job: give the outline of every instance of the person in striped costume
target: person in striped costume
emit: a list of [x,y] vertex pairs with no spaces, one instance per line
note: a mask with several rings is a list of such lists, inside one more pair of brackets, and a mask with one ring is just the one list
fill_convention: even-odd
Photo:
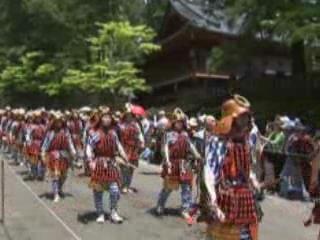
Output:
[[66,124],[67,124],[68,129],[69,129],[72,136],[73,141],[75,145],[79,158],[76,159],[75,166],[79,168],[82,168],[84,154],[83,153],[83,145],[81,137],[83,136],[81,136],[84,126],[83,128],[83,123],[80,118],[78,113],[74,110],[71,112],[69,112],[69,117]]
[[110,111],[107,111],[100,114],[99,121],[97,127],[94,131],[91,131],[86,148],[86,155],[88,159],[91,170],[91,180],[89,185],[93,190],[93,194],[96,211],[98,216],[96,220],[99,224],[105,222],[105,217],[103,207],[103,195],[104,191],[108,191],[110,195],[111,221],[115,223],[119,223],[123,222],[123,218],[118,213],[118,202],[120,198],[121,174],[116,158],[118,152],[125,162],[128,162],[127,156],[122,146],[114,129],[114,120]]
[[218,121],[213,131],[214,133],[208,141],[206,145],[206,157],[203,171],[208,201],[201,203],[207,205],[208,217],[206,221],[207,225],[207,240],[256,240],[258,237],[258,223],[261,216],[260,215],[255,197],[255,191],[260,190],[260,186],[253,172],[252,165],[251,152],[255,147],[250,139],[250,133],[252,126],[250,104],[246,98],[237,95],[226,101],[222,106],[222,119]]
[[52,189],[54,196],[54,202],[59,202],[60,198],[63,193],[62,189],[67,177],[67,173],[70,165],[70,160],[76,158],[76,151],[72,139],[70,132],[67,128],[63,116],[62,112],[52,112],[52,120],[49,127],[44,140],[43,144],[41,148],[41,152],[42,160],[47,163],[47,168],[49,172],[52,179]]
[[172,130],[167,132],[164,137],[165,138],[163,147],[164,151],[163,170],[161,175],[163,179],[163,187],[159,195],[156,210],[157,215],[163,215],[165,205],[169,196],[173,190],[177,190],[181,185],[181,195],[182,209],[181,213],[183,217],[189,225],[193,223],[193,220],[190,214],[192,203],[192,189],[193,177],[192,166],[187,154],[191,153],[198,161],[201,157],[195,147],[192,143],[186,131],[186,117],[182,110],[177,108],[173,113],[172,126]]
[[6,120],[7,119],[6,114],[6,110],[2,109],[0,109],[0,150],[3,151],[4,149],[4,145],[3,140],[4,134],[3,127],[4,123]]
[[11,108],[7,107],[6,107],[4,115],[1,120],[0,126],[2,141],[2,148],[4,152],[8,154],[10,150],[9,142],[8,129],[11,123],[12,113],[13,115]]
[[25,113],[26,113],[24,109],[16,109],[14,112],[13,122],[10,126],[9,131],[9,142],[11,146],[14,161],[17,165],[19,164],[23,164],[22,159],[22,155],[23,138],[24,122],[25,124],[24,118]]
[[31,171],[31,179],[35,179],[36,177],[39,181],[44,179],[45,168],[44,163],[41,159],[41,146],[45,136],[46,131],[46,127],[41,116],[41,111],[39,110],[35,110],[37,111],[33,111],[31,116],[32,122],[27,124],[26,131],[26,135],[25,140],[26,144],[27,154],[29,158]]
[[[304,227],[308,227],[313,224],[320,225],[320,189],[319,178],[320,156],[320,141],[319,134],[316,133],[313,140],[312,138],[313,151],[311,153],[310,144],[310,140],[306,139],[306,137],[304,141],[309,142],[309,144],[299,144],[300,148],[299,152],[305,152],[309,147],[308,157],[300,160],[300,165],[302,165],[302,176],[311,200],[314,204],[311,212],[307,219],[304,220]],[[317,239],[320,240],[320,231]]]
[[[123,147],[128,157],[129,163],[138,167],[139,163],[139,158],[141,153],[144,148],[144,144],[145,144],[143,135],[137,119],[136,118],[129,105],[128,105],[125,112],[123,118],[123,122],[119,123],[120,140]],[[122,172],[123,180],[122,191],[124,194],[134,192],[134,190],[131,186],[133,178],[134,172],[134,167],[122,166]]]
[[88,143],[90,135],[91,136],[97,130],[99,121],[100,121],[100,111],[96,110],[92,110],[91,114],[88,113],[88,118],[85,125],[84,130],[82,134],[82,141],[84,148],[84,176],[85,176],[89,177],[91,173],[90,174],[90,169],[88,157],[86,153],[86,147]]

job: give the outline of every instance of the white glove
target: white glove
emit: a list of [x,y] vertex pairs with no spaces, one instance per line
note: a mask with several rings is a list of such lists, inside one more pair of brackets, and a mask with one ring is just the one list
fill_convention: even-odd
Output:
[[166,163],[167,167],[168,174],[171,174],[172,172],[172,166],[171,162],[168,162]]
[[225,215],[222,210],[221,210],[218,206],[215,211],[215,212],[217,216],[220,221],[221,222],[225,222],[226,218]]
[[217,202],[213,203],[212,202],[212,206],[213,210],[220,222],[223,222],[221,223],[225,222],[226,218],[225,215],[221,209],[216,203]]
[[91,170],[95,170],[96,166],[96,162],[94,161],[89,161],[89,166]]

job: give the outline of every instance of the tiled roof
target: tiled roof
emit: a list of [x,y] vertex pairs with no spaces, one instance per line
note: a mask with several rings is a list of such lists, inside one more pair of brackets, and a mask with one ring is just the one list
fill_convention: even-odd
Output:
[[179,14],[190,22],[194,26],[199,28],[203,28],[209,31],[217,32],[227,34],[234,35],[238,35],[240,32],[241,26],[243,22],[243,19],[239,19],[236,23],[231,23],[231,20],[222,9],[224,7],[220,5],[219,0],[214,1],[206,0],[170,0],[171,5]]

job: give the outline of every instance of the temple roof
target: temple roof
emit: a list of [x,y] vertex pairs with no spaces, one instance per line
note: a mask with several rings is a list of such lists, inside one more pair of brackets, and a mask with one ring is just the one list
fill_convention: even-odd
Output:
[[237,22],[232,24],[230,19],[227,15],[223,9],[219,0],[183,0],[170,0],[170,4],[173,9],[190,24],[195,27],[218,33],[230,35],[238,35],[240,32],[241,26],[243,22],[243,19],[239,19]]

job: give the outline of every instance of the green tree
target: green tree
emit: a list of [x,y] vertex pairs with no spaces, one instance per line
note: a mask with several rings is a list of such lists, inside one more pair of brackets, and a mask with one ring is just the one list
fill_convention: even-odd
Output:
[[33,95],[36,96],[43,96],[41,89],[41,86],[54,79],[57,72],[57,67],[53,64],[44,62],[45,57],[43,53],[38,51],[39,52],[29,52],[22,56],[18,64],[12,64],[5,67],[0,76],[0,92],[8,98],[8,100],[12,100],[14,102],[20,98],[25,102],[31,99],[25,99],[25,96]]
[[[95,67],[92,66],[94,56],[89,48],[92,44],[86,37],[98,34],[98,29],[94,23],[99,22],[122,21],[128,21],[135,24],[141,24],[146,22],[145,17],[145,0],[69,0],[2,0],[0,4],[0,71],[4,78],[1,78],[1,91],[7,100],[14,99],[18,100],[22,93],[27,93],[24,89],[28,89],[28,93],[34,94],[34,98],[41,95],[35,93],[34,89],[40,90],[51,96],[51,100],[62,94],[64,90],[69,90],[63,82],[62,79],[64,75],[69,76],[75,73],[71,69],[80,69],[84,71],[94,72]],[[38,76],[35,71],[30,75],[22,61],[30,52],[42,52],[41,61],[45,65],[40,68]],[[52,70],[53,65],[55,69],[55,74],[45,77],[40,75],[47,71]],[[22,74],[27,88],[15,85],[18,84],[17,79],[22,78]],[[118,65],[114,64],[116,70],[130,68],[130,64]],[[39,85],[35,89],[33,84]],[[47,63],[52,64],[52,66],[46,65]],[[30,80],[30,85],[26,84]],[[14,79],[10,82],[10,78]]]
[[125,97],[138,91],[147,91],[148,89],[145,81],[142,77],[140,71],[139,66],[144,63],[145,57],[160,49],[160,47],[152,43],[155,34],[152,29],[144,25],[133,26],[128,22],[115,22],[101,23],[97,24],[99,29],[97,35],[88,39],[90,47],[90,53],[91,62],[80,69],[69,69],[62,81],[51,82],[44,86],[45,91],[51,95],[59,94],[63,89],[69,91],[81,91],[89,94],[94,93],[106,96],[119,97]]

